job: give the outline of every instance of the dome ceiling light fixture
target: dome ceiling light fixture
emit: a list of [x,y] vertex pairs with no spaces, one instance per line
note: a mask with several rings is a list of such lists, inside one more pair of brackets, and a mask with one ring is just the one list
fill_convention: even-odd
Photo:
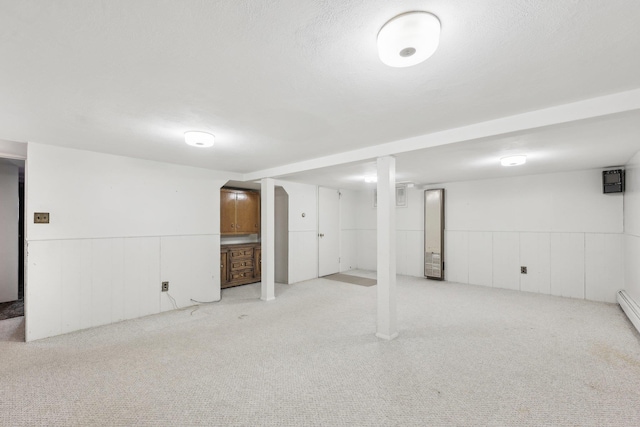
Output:
[[184,133],[185,143],[192,146],[204,148],[213,146],[215,142],[215,137],[211,134],[206,132],[196,131],[188,131]]
[[526,163],[527,156],[525,155],[513,155],[515,156],[502,157],[500,160],[502,166],[516,166],[521,165]]
[[429,58],[437,49],[439,42],[441,26],[439,19],[433,14],[422,11],[414,11],[401,14],[386,22],[378,33],[377,40],[379,57],[383,63],[392,67],[409,67],[422,62]]

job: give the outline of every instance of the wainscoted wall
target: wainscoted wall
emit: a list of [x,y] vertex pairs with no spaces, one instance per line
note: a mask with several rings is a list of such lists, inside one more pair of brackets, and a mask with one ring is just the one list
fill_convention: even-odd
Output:
[[[602,301],[615,302],[615,293],[624,286],[623,195],[602,195],[600,170],[583,171],[435,185],[430,188],[445,188],[445,278],[450,281]],[[408,189],[408,208],[397,208],[397,273],[421,277],[423,273],[423,190]],[[358,268],[376,270],[376,247],[375,210],[371,201],[371,190],[359,193],[358,216]],[[527,275],[520,274],[520,266],[527,266]]]
[[[50,212],[50,224],[27,223],[27,279],[25,289],[26,335],[28,341],[191,305],[191,300],[210,301],[220,299],[219,254],[219,189],[227,180],[240,178],[233,174],[31,143],[28,147],[26,218],[33,218],[33,211]],[[161,281],[170,281],[169,293],[161,293]]]
[[[218,235],[204,236],[175,236],[128,238],[82,239],[35,241],[29,243],[29,286],[28,329],[31,340],[135,318],[170,310],[175,308],[169,296],[173,297],[177,306],[182,308],[194,304],[189,300],[208,301],[219,299],[219,270],[209,256],[219,244]],[[169,293],[160,293],[160,281],[170,281]],[[214,276],[218,279],[217,291]]]
[[[423,260],[424,236],[424,226],[423,222],[424,214],[423,190],[413,189],[407,189],[407,207],[396,207],[396,237],[397,245],[396,268],[397,274],[422,277],[424,272]],[[357,217],[357,252],[358,268],[369,270],[377,270],[377,240],[376,209],[373,204],[373,186],[368,190],[358,192]]]
[[626,185],[624,211],[624,236],[625,258],[625,283],[624,287],[627,292],[636,303],[640,305],[640,151],[626,164]]
[[358,268],[358,245],[357,238],[358,234],[357,225],[357,214],[358,192],[351,190],[340,190],[340,268],[340,272],[348,271]]
[[[589,233],[560,233],[445,231],[446,277],[449,281],[474,284],[598,301],[615,302],[616,292],[623,287],[623,236],[619,234]],[[527,266],[527,274],[520,274],[520,266]]]

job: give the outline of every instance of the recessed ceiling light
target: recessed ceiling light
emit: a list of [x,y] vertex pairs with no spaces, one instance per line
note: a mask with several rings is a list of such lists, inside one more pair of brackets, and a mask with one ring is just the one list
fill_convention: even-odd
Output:
[[436,16],[430,13],[421,11],[414,11],[401,14],[393,18],[382,27],[378,34],[377,40],[379,56],[383,63],[392,67],[406,67],[418,64],[431,56],[438,48],[441,27],[440,22]]
[[372,175],[370,176],[366,176],[364,177],[365,183],[377,183],[377,177],[376,175]]
[[185,142],[189,145],[197,147],[210,147],[214,145],[215,139],[214,135],[205,132],[195,131],[189,131],[184,133],[185,138]]
[[521,165],[526,163],[526,155],[516,155],[514,156],[510,156],[501,158],[500,161],[502,166],[514,166]]

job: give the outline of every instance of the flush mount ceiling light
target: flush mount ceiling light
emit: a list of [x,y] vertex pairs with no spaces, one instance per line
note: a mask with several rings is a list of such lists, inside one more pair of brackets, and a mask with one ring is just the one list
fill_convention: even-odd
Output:
[[195,131],[189,131],[184,133],[185,138],[185,142],[189,145],[197,147],[210,147],[214,145],[215,139],[214,135],[205,132]]
[[377,183],[377,176],[373,175],[371,176],[366,176],[364,177],[365,183]]
[[516,155],[514,156],[510,156],[501,158],[500,161],[502,166],[514,166],[521,165],[526,163],[526,155]]
[[388,21],[381,29],[378,34],[377,40],[379,56],[383,63],[392,67],[406,67],[418,64],[431,56],[438,48],[441,27],[440,22],[436,16],[430,13],[421,11],[402,13]]

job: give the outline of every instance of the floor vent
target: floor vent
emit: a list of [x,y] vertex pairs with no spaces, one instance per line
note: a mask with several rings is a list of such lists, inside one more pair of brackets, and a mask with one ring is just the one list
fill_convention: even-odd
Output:
[[629,295],[626,291],[622,290],[617,293],[617,300],[619,304],[629,319],[638,331],[640,333],[640,307]]

